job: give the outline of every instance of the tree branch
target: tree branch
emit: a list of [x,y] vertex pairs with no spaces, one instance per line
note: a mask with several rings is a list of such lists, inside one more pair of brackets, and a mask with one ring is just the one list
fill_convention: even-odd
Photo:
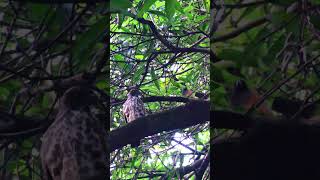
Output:
[[138,119],[124,126],[110,132],[108,143],[109,143],[110,152],[123,147],[124,146],[131,143],[136,142],[145,137],[150,136],[163,131],[168,131],[176,129],[181,129],[189,127],[198,124],[204,123],[210,120],[209,115],[209,102],[198,101],[194,101],[189,103],[184,106],[177,107],[173,109],[149,115]]
[[153,33],[166,47],[175,52],[197,52],[210,54],[210,50],[209,49],[199,48],[182,48],[174,46],[166,39],[159,33],[156,27],[153,23],[154,22],[141,18],[136,19],[141,23],[143,24],[147,24],[150,28]]
[[215,37],[213,36],[210,38],[211,42],[219,42],[234,38],[235,37],[236,37],[242,33],[250,30],[251,29],[261,25],[267,22],[268,20],[266,16],[263,17],[256,20],[243,25],[237,29],[229,33],[222,35],[218,37]]
[[[196,170],[202,167],[207,167],[209,163],[210,159],[210,155],[208,153],[205,157],[205,158],[199,160],[195,160],[191,165],[189,165],[175,169],[174,171],[178,172],[178,175],[179,173],[180,177],[182,177],[187,174],[193,171],[198,171]],[[170,174],[167,174],[165,175],[160,179],[168,179],[169,175]]]
[[[182,102],[186,103],[191,101],[193,99],[190,99],[186,97],[182,97],[168,96],[149,96],[151,97],[146,97],[142,98],[142,101],[145,102],[156,102],[160,101],[175,102]],[[122,99],[116,99],[118,100],[114,100],[111,104],[111,106],[116,106],[121,105],[126,101]]]

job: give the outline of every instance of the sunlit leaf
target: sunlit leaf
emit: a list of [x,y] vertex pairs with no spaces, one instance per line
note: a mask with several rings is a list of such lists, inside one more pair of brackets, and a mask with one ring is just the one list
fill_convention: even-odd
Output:
[[95,47],[95,46],[99,41],[103,40],[105,31],[106,31],[106,19],[103,17],[98,20],[95,24],[90,27],[90,29],[83,34],[76,40],[75,45],[72,49],[72,53],[74,57],[78,64],[79,63],[81,68],[86,68],[90,61],[89,59],[91,54],[90,54]]
[[111,0],[110,4],[110,8],[113,9],[118,9],[127,10],[128,7],[129,9],[132,5],[133,4],[129,1],[131,0]]
[[151,6],[152,5],[158,0],[145,0],[143,5],[141,9],[139,11],[137,15],[138,17],[142,17],[143,14],[147,11],[148,11]]
[[165,9],[166,15],[169,20],[170,21],[171,21],[175,13],[175,10],[176,0],[165,0]]
[[158,78],[153,67],[151,69],[151,73],[152,79],[155,85],[160,92],[160,86]]

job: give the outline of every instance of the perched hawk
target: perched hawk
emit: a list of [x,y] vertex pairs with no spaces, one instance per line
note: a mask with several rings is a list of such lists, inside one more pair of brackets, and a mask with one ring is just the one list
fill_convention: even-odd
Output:
[[142,117],[146,115],[146,111],[144,105],[142,101],[139,97],[140,93],[138,89],[131,89],[127,95],[127,99],[123,105],[123,113],[125,117],[127,122],[129,123],[140,117]]
[[67,90],[61,99],[58,113],[55,120],[43,135],[40,153],[41,161],[45,180],[104,180],[108,178],[107,173],[110,169],[107,169],[106,133],[102,122],[95,118],[88,107],[97,103],[97,98],[90,88],[82,86],[76,86]]

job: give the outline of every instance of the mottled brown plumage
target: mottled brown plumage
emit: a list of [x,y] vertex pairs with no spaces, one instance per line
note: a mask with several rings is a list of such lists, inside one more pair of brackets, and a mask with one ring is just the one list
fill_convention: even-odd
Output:
[[60,101],[60,105],[58,113],[55,120],[47,130],[43,136],[40,154],[43,171],[45,180],[104,180],[108,178],[107,175],[107,162],[106,133],[102,122],[95,118],[90,111],[89,106],[94,104],[97,102],[97,98],[91,89],[83,86],[71,87],[66,91]]
[[[139,94],[140,96],[140,91],[137,89],[131,89],[127,95],[127,99],[123,105],[123,113],[127,122],[128,123],[129,123],[137,119],[146,115],[146,111],[142,100],[140,99]],[[140,141],[132,143],[131,142],[131,147],[138,147],[140,143]]]
[[140,117],[142,117],[146,115],[146,111],[144,105],[142,101],[139,97],[140,93],[139,90],[135,89],[131,89],[127,95],[127,99],[123,105],[123,113],[127,121],[127,122],[131,122],[135,120]]

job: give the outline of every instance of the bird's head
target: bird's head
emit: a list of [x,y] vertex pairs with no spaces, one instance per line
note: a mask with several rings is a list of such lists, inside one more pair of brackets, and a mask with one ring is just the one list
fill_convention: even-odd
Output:
[[245,81],[241,80],[239,80],[235,82],[232,92],[231,99],[231,104],[235,106],[243,105],[243,104],[247,102],[247,101],[250,97],[251,96],[251,92],[247,85]]
[[133,89],[130,89],[127,95],[128,97],[132,97],[133,96],[137,97],[141,95],[142,95],[140,91],[138,90],[140,89],[135,88],[131,88]]
[[234,85],[234,91],[240,92],[247,91],[249,90],[245,81],[243,80],[237,80]]
[[65,105],[68,108],[74,110],[78,110],[84,107],[92,105],[97,104],[98,100],[98,97],[90,87],[82,86],[73,86],[66,91],[62,97],[62,99],[61,103]]

